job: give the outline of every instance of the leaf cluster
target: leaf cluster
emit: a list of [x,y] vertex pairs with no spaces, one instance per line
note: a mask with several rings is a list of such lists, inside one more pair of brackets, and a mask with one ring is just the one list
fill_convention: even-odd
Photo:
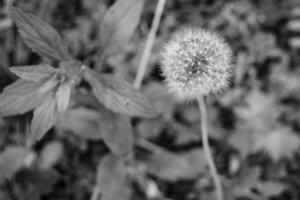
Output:
[[[287,37],[284,32],[271,30],[281,27],[278,18],[285,10],[268,0],[264,3],[249,1],[215,1],[211,2],[178,0],[168,2],[162,20],[142,92],[134,88],[129,81],[135,73],[142,51],[144,38],[139,38],[148,30],[156,1],[118,0],[107,8],[107,1],[84,0],[79,7],[77,0],[65,1],[52,1],[34,15],[24,11],[31,7],[29,1],[11,9],[11,16],[19,32],[15,48],[9,52],[15,60],[13,67],[0,69],[7,75],[1,75],[0,87],[6,86],[2,91],[0,97],[0,118],[1,140],[0,169],[0,199],[77,199],[89,199],[99,191],[102,199],[213,199],[213,188],[199,140],[199,114],[195,103],[183,104],[174,102],[162,84],[162,78],[157,67],[158,53],[164,41],[183,23],[187,26],[203,25],[223,33],[234,49],[237,69],[234,75],[232,87],[224,95],[208,100],[209,135],[213,153],[222,181],[227,199],[286,199],[284,195],[298,199],[298,189],[299,165],[295,160],[299,147],[299,110],[299,78],[300,72],[290,50],[281,46],[280,41]],[[290,22],[282,28],[297,34],[297,13],[290,16]],[[0,65],[10,65],[0,46]],[[42,58],[38,64],[26,65],[37,53]],[[9,85],[2,78],[12,77],[15,81]],[[62,24],[56,21],[62,14],[65,18]],[[59,28],[60,34],[45,21]],[[8,30],[7,38],[16,37]],[[70,10],[63,9],[68,3]],[[11,48],[8,41],[5,48]],[[298,46],[293,42],[293,50]],[[294,34],[291,39],[298,37]]]

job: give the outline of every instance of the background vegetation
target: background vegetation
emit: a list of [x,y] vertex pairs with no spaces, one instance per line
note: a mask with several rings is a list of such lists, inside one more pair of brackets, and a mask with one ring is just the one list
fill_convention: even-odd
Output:
[[[160,53],[164,43],[171,37],[173,32],[187,26],[199,26],[217,31],[224,36],[233,49],[236,68],[231,88],[218,97],[209,97],[208,102],[209,127],[210,141],[214,154],[215,161],[223,182],[227,199],[282,200],[300,200],[300,114],[300,6],[297,0],[278,1],[274,0],[257,1],[253,0],[231,1],[219,0],[167,0],[167,1],[141,90],[161,114],[158,118],[150,119],[130,117],[132,128],[126,129],[121,125],[116,125],[119,129],[115,132],[122,141],[127,130],[132,131],[136,141],[134,150],[137,162],[135,167],[126,167],[126,176],[123,177],[123,168],[117,160],[108,156],[110,151],[103,139],[101,131],[108,115],[91,109],[88,105],[69,110],[44,137],[31,148],[27,148],[27,142],[30,135],[30,123],[33,113],[0,119],[0,199],[17,200],[66,200],[81,200],[86,199],[97,200],[92,197],[99,185],[103,199],[172,199],[176,200],[213,199],[213,190],[210,176],[205,166],[205,161],[199,139],[199,125],[200,121],[197,106],[193,103],[178,103],[169,94],[163,83],[160,67]],[[9,67],[50,63],[56,67],[58,63],[34,53],[24,44],[10,16],[8,7],[12,4],[34,14],[50,24],[56,29],[67,43],[72,56],[99,72],[113,74],[133,84],[147,35],[151,27],[156,1],[146,1],[137,27],[129,43],[123,46],[123,51],[105,58],[101,57],[99,26],[107,10],[115,1],[106,0],[25,0],[9,1],[0,1],[0,90],[17,79],[9,70]],[[76,100],[86,103],[84,98],[76,96]]]

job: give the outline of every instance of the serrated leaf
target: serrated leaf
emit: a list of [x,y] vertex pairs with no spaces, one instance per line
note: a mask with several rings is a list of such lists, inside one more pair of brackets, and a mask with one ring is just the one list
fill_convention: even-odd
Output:
[[300,147],[300,138],[298,135],[294,134],[292,130],[289,128],[282,127],[278,127],[272,131],[268,133],[263,134],[255,135],[255,140],[253,148],[253,152],[258,151],[263,151],[267,152],[274,161],[278,161],[282,158],[287,157],[285,158],[291,157],[294,152]]
[[111,6],[105,15],[100,25],[100,42],[101,48],[107,55],[111,55],[117,53],[124,48],[124,46],[128,43],[136,28],[139,22],[143,7],[144,3],[144,0],[118,0]]
[[206,158],[201,150],[195,150],[186,153],[178,154],[166,151],[157,152],[152,154],[147,160],[146,158],[146,163],[149,169],[150,173],[151,173],[163,179],[170,181],[175,181],[183,179],[192,179],[198,176],[200,173],[205,172]]
[[280,110],[274,108],[278,108],[277,103],[276,105],[275,97],[270,95],[267,95],[257,90],[254,90],[248,94],[247,99],[247,107],[240,107],[235,110],[235,111],[242,119],[246,120],[250,123],[254,121],[255,125],[257,126],[259,122],[263,122],[262,126],[265,126],[265,120],[272,121],[276,120],[280,113]]
[[132,151],[133,145],[133,131],[128,117],[113,113],[109,111],[103,111],[101,113],[106,115],[102,115],[101,123],[101,126],[104,126],[104,131],[102,131],[102,136],[104,141],[114,154],[121,156],[124,156],[128,154]]
[[97,111],[90,109],[79,107],[80,108],[75,108],[67,111],[61,115],[60,115],[56,125],[59,128],[70,131],[80,137],[86,139],[94,139],[94,140],[103,138],[102,137],[101,124],[100,119],[100,115]]
[[14,7],[12,10],[12,17],[18,28],[20,34],[24,42],[35,52],[41,55],[57,60],[61,61],[70,60],[71,58],[61,38],[55,29],[45,22],[33,15],[22,11],[22,9]]
[[242,156],[244,157],[251,153],[254,153],[257,145],[261,143],[263,138],[267,137],[267,136],[275,127],[279,127],[281,129],[278,125],[277,118],[279,117],[281,109],[278,105],[274,96],[264,94],[258,90],[252,90],[247,96],[247,107],[240,107],[235,110],[235,112],[243,121],[237,126],[236,133],[230,136],[229,143],[239,150]]
[[57,115],[57,109],[56,102],[54,98],[48,97],[43,104],[38,107],[34,110],[33,117],[31,124],[31,133],[29,141],[30,141],[30,144],[33,144],[44,136],[49,129],[51,129],[55,122]]
[[42,64],[38,65],[25,66],[15,67],[10,67],[9,69],[10,71],[18,76],[23,79],[31,81],[38,82],[46,78],[51,76],[54,73],[58,72],[58,70],[54,68],[50,65],[46,64]]
[[[33,109],[41,104],[47,97],[47,93],[50,89],[55,86],[56,83],[52,79],[43,83],[37,83],[23,80],[19,80],[5,88],[3,92],[0,96],[0,116],[9,116],[14,115],[23,114]],[[51,83],[51,87],[50,86]]]
[[143,95],[140,91],[133,87],[132,85],[125,81],[119,80],[115,77],[110,75],[102,75],[98,74],[93,70],[85,68],[83,75],[85,80],[90,83],[94,94],[97,99],[101,103],[106,107],[112,111],[132,116],[144,117],[151,118],[158,116],[158,113],[155,111],[147,97]]
[[110,154],[106,156],[100,161],[100,162],[98,166],[97,173],[97,179],[96,181],[98,186],[100,187],[103,200],[127,200],[130,198],[131,194],[131,188],[128,180],[126,174],[126,169],[124,163],[124,162],[117,157],[111,154]]
[[0,155],[0,179],[9,179],[13,177],[17,171],[23,167],[25,163],[24,161],[26,157],[30,152],[29,149],[23,147],[15,146],[10,146],[12,147],[7,147]]

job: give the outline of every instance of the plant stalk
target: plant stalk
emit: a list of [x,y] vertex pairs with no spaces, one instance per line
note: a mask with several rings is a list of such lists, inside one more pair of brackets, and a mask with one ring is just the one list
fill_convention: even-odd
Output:
[[160,22],[164,7],[166,0],[158,0],[157,6],[155,11],[155,15],[153,20],[152,22],[151,29],[147,38],[146,44],[145,47],[138,70],[136,77],[135,76],[134,86],[139,89],[141,86],[142,81],[145,73],[147,64],[150,57],[150,55],[153,45],[156,35]]
[[207,113],[204,98],[205,97],[201,96],[197,98],[200,112],[201,118],[201,135],[204,152],[204,153],[206,157],[209,169],[212,177],[216,192],[217,200],[222,200],[224,199],[222,187],[220,179],[214,162],[212,156],[211,150],[210,150],[207,126],[208,126]]

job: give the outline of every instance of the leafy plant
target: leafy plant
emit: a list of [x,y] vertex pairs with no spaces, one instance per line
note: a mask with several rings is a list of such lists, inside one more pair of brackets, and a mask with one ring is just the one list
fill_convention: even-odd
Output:
[[[33,115],[28,143],[30,146],[41,140],[46,133],[57,123],[57,119],[61,119],[65,120],[68,115],[71,117],[70,123],[77,119],[80,123],[84,123],[79,115],[85,114],[84,105],[76,105],[82,108],[70,108],[70,103],[74,96],[81,89],[85,89],[80,86],[81,81],[86,81],[89,85],[98,102],[96,104],[96,110],[92,112],[87,112],[95,124],[99,124],[101,128],[97,128],[91,133],[84,135],[87,130],[82,129],[80,136],[84,138],[103,139],[114,154],[121,156],[132,154],[133,142],[132,128],[128,117],[125,116],[153,118],[158,115],[145,95],[124,80],[121,80],[113,75],[101,74],[85,65],[80,61],[72,58],[63,40],[54,28],[34,15],[26,13],[21,9],[15,7],[11,9],[13,20],[16,24],[21,37],[27,46],[38,54],[58,62],[58,67],[55,67],[50,64],[44,64],[25,66],[10,67],[9,70],[20,78],[13,83],[5,87],[0,97],[0,115],[4,117],[24,114],[33,110]],[[143,5],[143,1],[139,0],[132,0],[130,1],[117,1],[107,12],[100,26],[100,44],[101,52],[107,56],[115,53],[120,50],[122,46],[128,42],[139,21]],[[2,154],[2,166],[6,168],[2,170],[4,178],[9,178],[22,167],[25,151],[11,148]],[[105,168],[99,167],[99,176],[111,168]],[[103,178],[99,178],[100,185],[106,184],[107,179],[101,184]],[[76,111],[80,111],[78,116]],[[64,123],[63,128],[67,128]],[[70,127],[74,128],[73,123]],[[115,177],[111,177],[112,181]],[[116,157],[113,159],[120,159]]]
[[[254,1],[166,1],[164,13],[164,1],[127,0],[101,1],[95,0],[57,1],[5,1],[1,6],[0,33],[0,149],[0,199],[10,200],[71,199],[109,199],[116,200],[141,199],[208,200],[215,199],[215,186],[209,170],[205,152],[199,140],[199,124],[201,120],[197,102],[178,103],[168,93],[168,88],[163,86],[163,79],[158,61],[163,44],[176,31],[184,27],[202,26],[220,32],[233,47],[233,62],[237,67],[227,92],[217,98],[208,96],[206,100],[208,111],[208,131],[205,140],[209,140],[225,199],[299,199],[299,119],[299,75],[297,51],[299,47],[298,9],[296,0],[277,2],[267,0],[262,3]],[[195,89],[200,85],[204,86],[207,82],[199,83],[189,89]],[[196,71],[195,65],[191,65],[190,75]],[[205,64],[204,60],[194,59],[199,63]],[[151,41],[154,49],[150,57]],[[32,15],[23,10],[35,11]],[[224,74],[210,78],[222,78]],[[179,58],[172,53],[174,61]],[[153,17],[153,23],[150,30],[150,22]],[[144,37],[149,32],[147,42]],[[135,77],[134,86],[130,83]],[[189,45],[183,45],[187,50]],[[183,80],[181,75],[177,80]]]
[[[148,117],[153,117],[157,116],[157,112],[153,109],[150,103],[145,96],[128,83],[118,79],[110,75],[100,74],[92,69],[84,65],[79,61],[72,59],[59,34],[49,25],[31,14],[27,14],[19,8],[12,8],[12,16],[17,25],[21,36],[26,44],[34,51],[43,56],[59,61],[59,67],[55,68],[48,64],[44,64],[32,66],[11,67],[10,71],[20,77],[16,82],[6,87],[0,97],[0,110],[1,116],[7,116],[23,114],[34,109],[31,130],[30,143],[32,144],[41,139],[46,132],[53,126],[58,115],[65,112],[68,107],[72,91],[80,82],[83,79],[89,83],[95,96],[106,108],[118,113],[131,116]],[[119,2],[107,13],[107,18],[116,17],[113,13],[117,13],[114,9],[127,9],[127,7],[132,5],[132,2],[123,3]],[[116,31],[113,31],[114,34],[121,34],[114,21],[108,22],[107,19],[103,22],[107,28],[115,27]],[[106,142],[111,143],[116,137],[104,137]],[[131,34],[129,34],[120,41],[126,41],[130,38]],[[114,124],[109,124],[108,129],[115,128]],[[112,120],[108,123],[118,122],[120,120]],[[115,118],[107,116],[111,119]]]

